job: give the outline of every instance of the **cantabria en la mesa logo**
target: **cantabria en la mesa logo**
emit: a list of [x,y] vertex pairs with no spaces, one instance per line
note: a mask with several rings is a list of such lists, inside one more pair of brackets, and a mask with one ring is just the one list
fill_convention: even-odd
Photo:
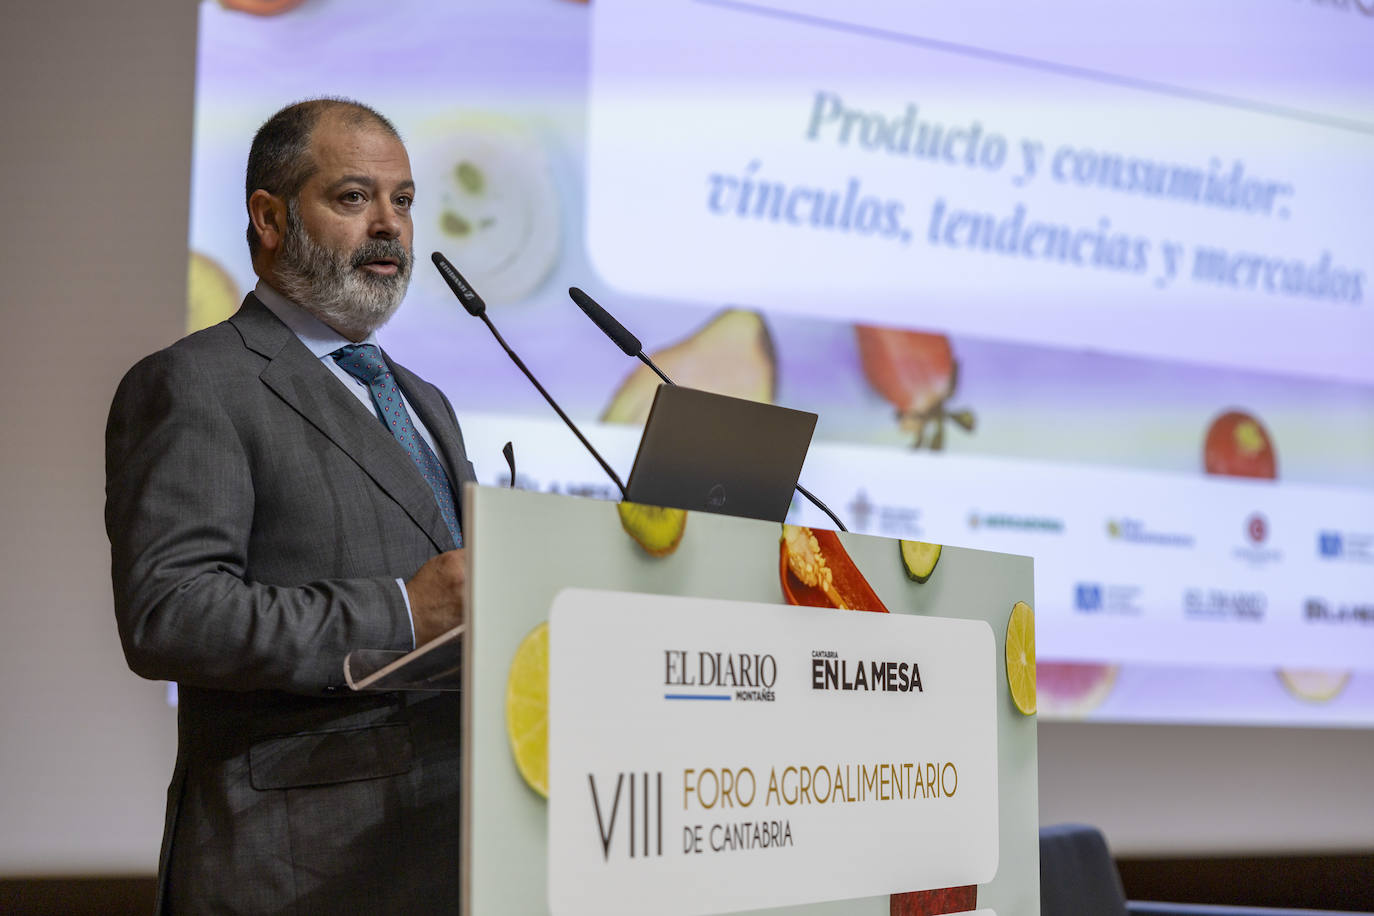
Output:
[[[671,649],[664,651],[664,686],[670,687],[733,688],[735,699],[774,701],[773,689],[777,678],[777,660],[772,654]],[[819,649],[811,652],[811,685],[813,690],[868,691],[907,693],[924,692],[919,666],[915,661],[880,660],[842,658],[835,650]],[[689,698],[683,695],[668,694],[669,699]]]
[[830,650],[813,650],[812,655],[812,690],[846,690],[901,692],[923,692],[919,665],[915,662],[898,661],[854,660],[840,658],[837,652]]

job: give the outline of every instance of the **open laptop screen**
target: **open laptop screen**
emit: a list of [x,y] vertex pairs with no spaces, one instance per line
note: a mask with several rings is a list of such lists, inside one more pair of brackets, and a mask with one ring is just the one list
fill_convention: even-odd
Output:
[[817,420],[815,414],[678,386],[661,385],[656,393],[626,489],[629,501],[782,522],[786,516]]

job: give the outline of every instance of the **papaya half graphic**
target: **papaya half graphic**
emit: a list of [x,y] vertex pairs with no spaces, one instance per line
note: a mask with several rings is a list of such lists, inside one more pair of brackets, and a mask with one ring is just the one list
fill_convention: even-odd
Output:
[[972,911],[977,908],[977,885],[968,885],[890,895],[890,916],[941,916]]
[[[649,355],[678,384],[720,394],[768,403],[774,399],[776,386],[776,361],[772,338],[761,315],[756,312],[739,309],[726,309],[684,340]],[[660,380],[646,365],[639,365],[620,385],[600,419],[604,422],[641,424],[646,420]]]
[[1214,419],[1209,426],[1205,439],[1203,460],[1206,473],[1216,475],[1271,479],[1277,479],[1277,460],[1272,438],[1257,417],[1239,410],[1229,410]]
[[928,442],[932,451],[943,448],[946,419],[972,433],[975,426],[975,415],[968,409],[953,410],[945,406],[957,388],[958,366],[948,337],[898,328],[854,325],[864,375],[871,386],[895,408],[899,426],[914,435],[914,447],[918,448],[927,443],[927,429],[931,432]]
[[784,524],[780,544],[780,579],[784,599],[791,605],[880,612],[888,611],[842,546],[836,532]]

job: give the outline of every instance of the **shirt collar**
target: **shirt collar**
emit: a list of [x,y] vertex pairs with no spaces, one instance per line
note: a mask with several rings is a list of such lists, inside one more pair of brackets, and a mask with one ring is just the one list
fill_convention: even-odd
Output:
[[[354,343],[327,325],[302,307],[288,299],[265,281],[260,279],[253,292],[261,302],[288,327],[317,358],[324,358],[343,346]],[[376,345],[375,330],[360,343]]]

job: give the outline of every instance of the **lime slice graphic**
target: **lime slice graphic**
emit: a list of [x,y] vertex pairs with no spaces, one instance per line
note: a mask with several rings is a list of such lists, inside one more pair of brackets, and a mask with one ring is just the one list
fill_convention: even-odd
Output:
[[548,797],[548,711],[549,631],[547,623],[542,623],[524,637],[515,654],[508,673],[506,697],[506,725],[513,755],[518,769],[527,784],[542,797]]
[[1008,623],[1005,650],[1006,672],[1012,699],[1018,710],[1025,715],[1033,715],[1037,712],[1034,616],[1032,608],[1024,602],[1017,602],[1013,607]]

